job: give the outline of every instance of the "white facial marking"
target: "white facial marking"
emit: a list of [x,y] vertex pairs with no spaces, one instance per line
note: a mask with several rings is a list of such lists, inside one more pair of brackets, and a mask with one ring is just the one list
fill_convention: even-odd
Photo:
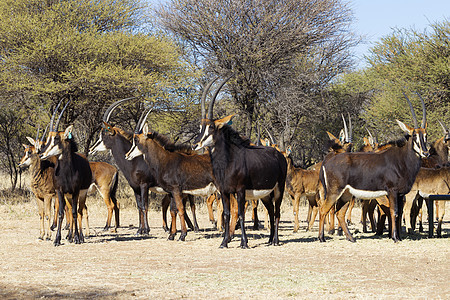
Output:
[[133,140],[133,144],[129,152],[127,153],[126,153],[125,157],[127,160],[131,160],[139,156],[143,155],[143,154],[138,148],[135,143],[134,138]]
[[[49,146],[42,156],[43,159],[46,158],[53,156],[57,156],[61,154],[62,152],[60,148],[56,145],[55,146],[54,137],[52,136],[50,141],[50,145]],[[58,159],[60,158],[59,156]]]

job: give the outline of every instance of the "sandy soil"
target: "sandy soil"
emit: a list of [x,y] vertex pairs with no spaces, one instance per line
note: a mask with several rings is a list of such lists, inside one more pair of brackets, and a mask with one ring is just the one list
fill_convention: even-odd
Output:
[[[91,298],[114,299],[154,298],[175,299],[186,298],[190,299],[207,298],[211,299],[324,298],[331,299],[365,298],[448,298],[450,273],[450,227],[448,215],[444,227],[444,238],[427,239],[426,234],[416,234],[396,244],[385,236],[380,238],[370,234],[355,233],[357,243],[350,243],[342,237],[328,235],[326,244],[317,241],[317,221],[313,232],[305,232],[305,208],[301,208],[302,229],[297,233],[293,233],[292,213],[289,207],[282,213],[281,247],[267,246],[268,232],[263,229],[257,231],[251,230],[248,222],[249,243],[250,249],[239,249],[240,230],[227,249],[218,249],[222,238],[209,222],[205,205],[198,208],[198,220],[202,229],[200,233],[189,232],[185,242],[167,241],[167,234],[161,229],[161,212],[152,211],[150,217],[151,231],[149,236],[144,238],[135,236],[138,215],[135,208],[121,209],[121,229],[116,233],[102,231],[106,218],[106,208],[98,203],[91,204],[89,215],[92,236],[82,245],[71,244],[63,239],[63,245],[54,247],[52,242],[38,240],[39,224],[35,202],[10,205],[0,204],[0,298],[6,299],[41,298]],[[359,221],[360,210],[355,207],[352,220]],[[352,232],[361,231],[361,224],[351,226]]]

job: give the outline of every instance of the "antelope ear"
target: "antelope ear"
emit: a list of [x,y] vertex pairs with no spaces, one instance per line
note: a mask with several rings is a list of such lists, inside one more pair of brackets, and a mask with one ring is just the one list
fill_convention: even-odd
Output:
[[406,133],[410,135],[412,135],[412,133],[414,129],[410,127],[402,122],[398,120],[396,120],[401,129]]
[[73,125],[71,125],[67,127],[64,133],[64,138],[67,139],[72,139],[73,135],[72,136]]
[[235,115],[236,114],[231,114],[233,115],[230,115],[221,119],[217,120],[214,121],[215,127],[219,129],[223,127],[225,125],[231,125],[232,123],[232,119]]
[[336,142],[339,142],[339,138],[338,140],[334,135],[327,131],[326,132],[330,140],[332,140]]
[[30,144],[34,146],[36,142],[34,139],[28,136],[26,138],[29,142]]

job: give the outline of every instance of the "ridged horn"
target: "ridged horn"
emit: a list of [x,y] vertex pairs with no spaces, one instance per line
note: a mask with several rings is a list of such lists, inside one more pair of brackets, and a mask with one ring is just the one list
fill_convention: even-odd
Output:
[[51,118],[50,123],[50,131],[54,131],[54,125],[53,127],[54,121],[54,120],[57,110],[58,112],[59,107],[61,104],[63,100],[64,99],[61,99],[54,111]]
[[145,110],[144,111],[141,115],[140,120],[139,118],[137,125],[136,123],[135,133],[138,134],[142,132],[142,129],[149,114],[153,109],[153,106],[152,108]]
[[415,112],[414,113],[414,109],[412,105],[412,104],[407,96],[404,92],[402,92],[405,97],[410,108],[411,113],[413,118],[414,126],[415,129],[418,129],[418,124]]
[[344,126],[344,138],[345,142],[349,143],[347,142],[349,142],[349,137],[348,130],[345,118],[343,115],[344,114],[341,114]]
[[108,122],[111,115],[114,109],[120,105],[122,103],[129,100],[137,98],[138,97],[130,97],[126,98],[123,99],[119,100],[118,100],[111,104],[105,112],[102,119],[104,122]]
[[426,117],[426,110],[424,101],[421,95],[417,92],[416,93],[419,97],[421,101],[422,107],[423,116],[422,121],[421,128],[425,128],[426,122],[427,124]]
[[438,121],[442,128],[444,132],[444,134],[447,134],[448,130],[449,131],[445,126],[439,119]]
[[69,100],[63,108],[59,116],[55,125],[55,129],[57,129],[53,131],[58,131],[59,124],[62,116],[69,103],[71,102],[71,99],[69,99]]
[[227,78],[224,79],[216,90],[211,100],[209,105],[207,117],[211,120],[213,116],[213,108],[215,101],[216,98],[221,89],[225,84],[226,82],[232,78],[234,74],[232,74],[227,77]]
[[349,143],[352,143],[352,124],[350,116],[350,114],[348,111],[349,126]]
[[209,91],[212,85],[219,77],[215,77],[217,78],[212,79],[206,86],[203,91],[201,98],[201,118],[204,119],[206,118],[206,111],[205,102],[207,94]]

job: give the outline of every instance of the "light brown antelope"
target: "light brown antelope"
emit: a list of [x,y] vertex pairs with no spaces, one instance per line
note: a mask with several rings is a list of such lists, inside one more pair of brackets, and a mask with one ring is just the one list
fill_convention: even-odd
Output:
[[336,204],[338,220],[348,240],[354,241],[345,221],[345,211],[340,210],[353,196],[362,199],[372,199],[384,196],[388,197],[392,225],[391,236],[394,241],[400,241],[400,225],[402,210],[403,198],[410,190],[421,165],[421,157],[429,156],[426,144],[426,116],[425,105],[422,98],[423,118],[421,128],[417,124],[417,120],[412,105],[406,96],[414,121],[414,128],[410,127],[397,119],[400,128],[405,132],[405,140],[398,141],[395,146],[380,152],[364,152],[342,153],[331,158],[323,163],[320,174],[320,179],[325,191],[324,203],[319,209],[320,218],[319,225],[319,241],[325,242],[323,227],[326,213]]
[[[450,134],[450,130],[446,128],[442,122],[438,121],[441,126],[443,130],[443,137],[433,142],[430,148],[430,156],[422,159],[422,168],[439,168],[443,166],[448,166],[449,164]],[[415,221],[418,214],[419,216],[419,222],[420,226],[418,230],[423,231],[422,222],[422,209],[423,197],[420,196],[420,192],[416,197],[412,197],[410,192],[406,198],[404,210],[405,212],[405,216],[406,228],[408,233],[412,233],[415,228]],[[445,205],[445,202],[437,201],[436,204],[436,215],[440,216],[439,210],[439,206]],[[431,185],[429,189],[433,188]],[[408,216],[411,215],[411,218]],[[414,220],[414,223],[411,222]]]
[[[412,233],[415,227],[415,223],[417,215],[417,209],[411,213],[411,204],[421,198],[424,198],[427,202],[429,195],[436,194],[450,194],[450,167],[443,167],[439,168],[421,168],[412,187],[410,192],[406,195],[405,216],[406,228],[409,233]],[[437,236],[441,237],[441,232],[443,217],[445,213],[445,205],[446,201],[436,201],[436,205],[440,208],[437,212],[438,223],[437,232]],[[422,204],[421,203],[416,205],[421,208]],[[421,199],[418,201],[422,202]]]
[[285,157],[287,162],[287,166],[286,189],[292,200],[294,219],[294,232],[297,232],[299,228],[299,209],[300,199],[305,196],[308,201],[309,206],[307,222],[308,221],[307,230],[311,230],[317,213],[318,208],[320,183],[319,176],[320,167],[316,169],[309,170],[295,167],[292,160],[290,147],[289,146],[283,154]]
[[38,137],[36,141],[30,137],[26,137],[32,145],[27,145],[23,144],[24,150],[24,154],[19,163],[19,167],[22,168],[30,167],[31,177],[31,181],[30,185],[33,193],[35,195],[40,219],[40,233],[39,238],[49,240],[51,239],[51,211],[52,199],[56,197],[56,192],[54,180],[54,170],[56,163],[56,158],[52,157],[47,160],[41,160],[39,157],[39,151],[40,145]]
[[[230,240],[229,224],[230,220],[230,194],[237,194],[239,220],[241,228],[241,248],[248,248],[248,241],[244,224],[245,200],[254,198],[262,200],[268,211],[270,222],[270,232],[269,243],[279,245],[278,229],[280,218],[280,207],[284,191],[287,166],[284,156],[278,151],[271,147],[251,146],[249,139],[244,139],[233,129],[229,126],[234,114],[218,120],[213,120],[213,107],[215,99],[220,89],[231,76],[221,83],[213,96],[209,106],[207,118],[202,119],[200,126],[200,133],[194,143],[196,151],[208,146],[216,185],[221,193],[224,211],[225,235],[220,247],[227,247]],[[202,110],[204,111],[205,99],[202,99]]]

